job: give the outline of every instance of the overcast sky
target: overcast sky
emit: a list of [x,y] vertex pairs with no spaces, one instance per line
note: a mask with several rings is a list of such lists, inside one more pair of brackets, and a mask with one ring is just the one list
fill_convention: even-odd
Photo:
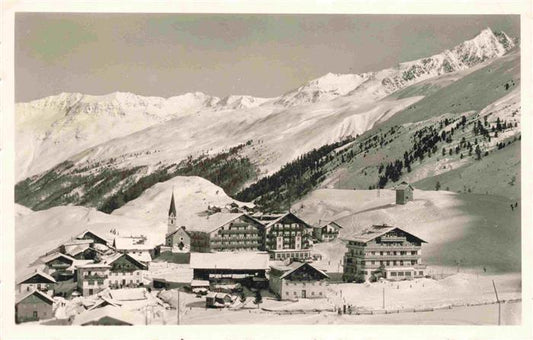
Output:
[[16,17],[15,38],[16,102],[33,100],[62,92],[78,92],[97,95],[118,91],[166,97],[197,91],[222,97],[231,94],[244,94],[267,97],[278,96],[310,80],[328,73],[355,73],[374,71],[393,66],[397,63],[432,55],[473,37],[483,29],[489,27],[496,31],[502,30],[512,37],[519,37],[519,16],[512,16],[312,15],[110,14],[17,13]]

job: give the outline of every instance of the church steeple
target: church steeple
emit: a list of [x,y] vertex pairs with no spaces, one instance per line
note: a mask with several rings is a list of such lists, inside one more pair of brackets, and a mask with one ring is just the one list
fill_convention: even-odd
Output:
[[169,233],[175,230],[176,228],[176,220],[177,214],[175,205],[175,201],[173,191],[172,192],[171,200],[170,204],[168,216],[168,231]]

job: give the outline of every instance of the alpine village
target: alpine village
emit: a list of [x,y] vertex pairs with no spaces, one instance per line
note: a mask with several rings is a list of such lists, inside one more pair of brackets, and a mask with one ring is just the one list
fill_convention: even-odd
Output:
[[[247,304],[259,309],[265,295],[276,301],[297,301],[303,299],[327,299],[330,292],[329,286],[342,283],[361,284],[366,282],[410,280],[425,277],[426,266],[422,261],[422,245],[425,241],[397,226],[382,224],[371,225],[345,241],[346,247],[341,273],[329,273],[314,262],[324,260],[320,254],[313,253],[313,244],[335,240],[343,226],[335,221],[323,221],[313,226],[289,211],[281,214],[268,214],[241,212],[234,208],[206,216],[202,223],[186,226],[177,224],[178,213],[172,193],[168,215],[168,228],[164,244],[155,244],[144,235],[117,235],[113,238],[87,230],[41,256],[38,261],[40,266],[17,283],[16,323],[35,322],[52,325],[122,325],[149,324],[166,314],[158,310],[176,309],[172,302],[172,293],[194,296],[207,308],[244,308]],[[404,182],[396,187],[396,204],[404,204],[413,199],[413,187]],[[177,264],[175,275],[158,277],[154,266]],[[333,306],[333,312],[347,313],[347,305]],[[169,259],[158,263],[152,262],[154,258]]]

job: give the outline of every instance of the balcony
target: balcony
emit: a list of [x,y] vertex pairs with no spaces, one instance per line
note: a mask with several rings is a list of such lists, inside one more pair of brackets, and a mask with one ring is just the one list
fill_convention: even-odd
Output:
[[378,244],[363,246],[346,245],[348,249],[355,249],[369,251],[416,251],[421,249],[421,246],[417,246],[411,245],[405,246],[391,245],[387,243],[381,245]]
[[406,237],[402,236],[382,236],[381,239],[382,242],[404,242],[406,241]]

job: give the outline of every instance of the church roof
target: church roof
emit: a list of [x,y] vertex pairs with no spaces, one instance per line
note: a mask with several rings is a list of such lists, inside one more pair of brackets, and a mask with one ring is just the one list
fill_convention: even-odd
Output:
[[177,216],[176,208],[175,205],[175,201],[173,193],[172,193],[170,205],[169,212],[169,216],[174,215],[172,216]]
[[402,181],[402,182],[393,188],[396,190],[404,190],[408,188],[411,188],[409,189],[414,190],[414,187],[410,184],[404,181]]

